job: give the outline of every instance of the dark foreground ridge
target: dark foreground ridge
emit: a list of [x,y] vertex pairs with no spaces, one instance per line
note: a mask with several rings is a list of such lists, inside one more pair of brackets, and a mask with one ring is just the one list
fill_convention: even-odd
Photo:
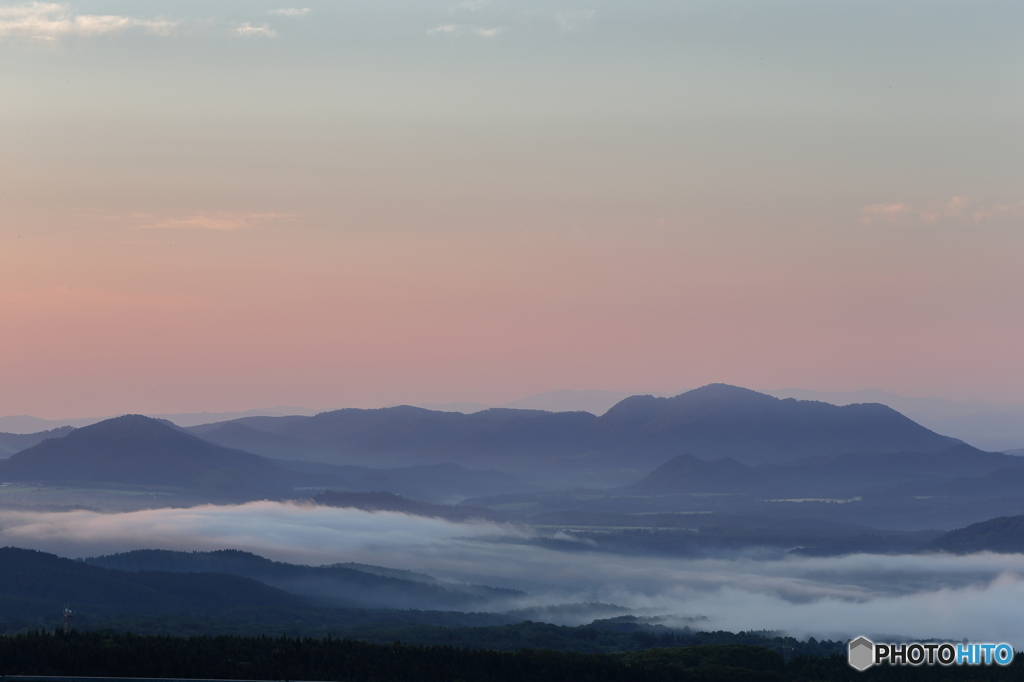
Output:
[[690,682],[752,682],[878,680],[931,680],[941,671],[942,680],[1019,680],[1024,669],[1024,658],[1016,657],[1010,666],[955,666],[938,670],[927,666],[876,667],[860,673],[850,668],[844,655],[833,655],[826,658],[797,657],[787,661],[777,653],[758,646],[733,644],[654,649],[617,654],[585,654],[526,648],[511,652],[463,649],[446,646],[418,647],[397,643],[378,645],[350,640],[249,637],[142,637],[125,634],[72,632],[67,634],[39,632],[0,638],[0,675],[186,679],[311,680],[452,682],[460,680],[479,682],[567,682],[571,681],[616,682],[684,680]]
[[[0,547],[0,633],[43,625],[48,615],[58,614],[64,605],[81,611],[85,619],[79,624],[90,628],[106,627],[111,618],[180,616],[194,619],[199,614],[252,610],[265,626],[277,622],[258,615],[272,614],[281,609],[301,610],[319,607],[432,609],[443,610],[494,610],[523,595],[517,591],[483,586],[445,583],[409,572],[405,578],[379,574],[388,570],[378,567],[355,568],[343,565],[313,567],[274,562],[254,554],[232,550],[209,552],[180,552],[144,550],[77,561],[34,550]],[[276,626],[270,632],[283,632]]]

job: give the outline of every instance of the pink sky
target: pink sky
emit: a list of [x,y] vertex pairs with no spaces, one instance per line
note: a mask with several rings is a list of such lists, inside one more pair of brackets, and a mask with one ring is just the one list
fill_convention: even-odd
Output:
[[[0,1],[0,75],[14,93],[0,123],[0,412],[53,418],[133,412],[223,411],[281,404],[328,407],[459,401],[495,404],[558,388],[667,392],[719,381],[756,388],[883,389],[902,394],[1024,404],[1024,206],[1020,82],[996,79],[1024,48],[990,19],[970,25],[951,7],[931,23],[894,15],[891,35],[850,5],[808,16],[808,34],[787,34],[789,7],[769,5],[747,23],[706,4],[684,18],[659,3],[639,4],[626,32],[613,4],[586,14],[514,15],[490,4],[467,19],[446,6],[382,16],[363,8],[389,47],[330,39],[349,30],[345,13],[317,4],[305,15],[228,2],[237,17],[207,18],[158,12],[172,27],[141,16],[117,34],[32,36],[6,18]],[[665,23],[694,32],[689,42],[675,40]],[[878,53],[860,61],[850,56],[869,43]],[[94,1],[95,16],[116,12]]]

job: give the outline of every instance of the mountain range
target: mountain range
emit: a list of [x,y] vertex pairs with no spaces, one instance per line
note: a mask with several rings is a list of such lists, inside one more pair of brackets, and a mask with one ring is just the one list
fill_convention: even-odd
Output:
[[636,396],[625,398],[600,417],[584,412],[553,413],[535,410],[491,409],[469,414],[434,411],[407,406],[370,410],[346,409],[309,416],[253,417],[193,427],[188,431],[211,442],[271,457],[379,467],[392,467],[453,462],[467,467],[495,469],[541,485],[617,485],[639,477],[672,457],[685,452],[703,460],[730,457],[747,464],[783,461],[822,454],[855,453],[936,452],[960,442],[934,433],[882,404],[858,404],[839,407],[825,403],[776,398],[741,388],[715,383],[671,398]]
[[531,489],[510,476],[494,471],[472,471],[455,464],[424,465],[386,470],[291,460],[272,460],[234,448],[229,448],[200,439],[168,422],[138,415],[128,415],[69,431],[65,436],[45,439],[0,462],[0,480],[66,485],[129,486],[168,490],[178,489],[200,494],[235,498],[312,496],[321,489],[332,487],[352,491],[383,491],[434,502],[457,501],[471,495],[498,494]]
[[[62,437],[45,439],[0,462],[0,480],[178,487],[221,494],[275,495],[300,487],[331,487],[369,492],[378,490],[415,495],[428,490],[433,501],[524,490],[522,480],[550,489],[570,486],[615,487],[633,482],[683,452],[702,462],[727,458],[748,466],[851,453],[870,457],[902,452],[937,453],[962,443],[924,428],[884,405],[857,404],[840,407],[825,403],[776,398],[741,388],[716,383],[668,399],[637,395],[621,401],[599,418],[587,412],[554,413],[534,410],[495,409],[469,414],[433,411],[407,406],[371,410],[347,409],[310,416],[251,417],[183,429],[164,421],[131,414],[74,430]],[[734,467],[735,476],[743,477],[743,469]]]
[[[1024,446],[1024,405],[995,404],[976,400],[958,401],[932,397],[907,397],[876,389],[868,389],[840,392],[828,392],[794,388],[760,390],[764,394],[780,398],[825,402],[840,406],[858,403],[879,403],[890,407],[929,429],[964,441],[983,450],[994,451],[1020,450]],[[417,407],[433,411],[472,413],[499,407],[512,409],[541,410],[551,412],[584,411],[600,416],[622,400],[639,393],[607,390],[575,390],[561,389],[533,395],[499,405],[470,402],[446,403],[420,403]],[[282,416],[297,415],[312,416],[325,411],[284,405],[270,408],[248,410],[241,412],[215,412],[152,414],[146,416],[166,419],[181,427],[188,427],[252,416]],[[63,426],[81,427],[102,421],[108,417],[81,418],[54,420],[22,416],[0,416],[0,458],[23,448],[8,449],[4,444],[6,435],[28,435]],[[656,397],[671,397],[678,393],[660,393]]]

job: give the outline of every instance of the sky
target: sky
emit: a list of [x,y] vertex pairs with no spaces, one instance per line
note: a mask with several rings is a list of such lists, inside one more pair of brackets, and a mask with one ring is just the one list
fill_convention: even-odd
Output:
[[317,408],[460,401],[500,404],[535,393],[563,388],[666,392],[713,382],[832,391],[878,388],[905,395],[1024,404],[1024,5],[1018,2],[603,1],[355,0],[285,4],[260,0],[91,0],[55,3],[0,1],[0,413],[45,417],[239,410],[285,404]]

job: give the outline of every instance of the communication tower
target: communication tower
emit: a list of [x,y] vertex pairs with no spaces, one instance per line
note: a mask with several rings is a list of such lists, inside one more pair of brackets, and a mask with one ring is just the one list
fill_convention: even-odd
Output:
[[63,611],[63,630],[65,634],[70,633],[73,625],[75,615],[73,611],[69,608],[65,607]]

